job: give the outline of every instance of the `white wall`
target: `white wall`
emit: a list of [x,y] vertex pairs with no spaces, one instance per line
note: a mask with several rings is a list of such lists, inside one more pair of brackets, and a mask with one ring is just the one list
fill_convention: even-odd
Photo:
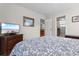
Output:
[[[6,11],[5,7],[2,5],[4,4],[0,4],[0,19],[3,19],[4,15],[4,14]],[[3,21],[5,20],[0,20],[0,22]]]
[[48,17],[46,20],[46,35],[53,35],[54,37],[54,27],[55,27],[54,23],[55,23],[53,19],[53,17]]
[[[0,4],[0,22],[5,22],[16,23],[21,25],[20,33],[23,33],[24,35],[24,39],[35,38],[36,37],[40,37],[40,20],[41,18],[46,19],[46,17],[43,15],[28,9],[17,5],[8,5],[2,4],[4,5]],[[66,34],[69,35],[79,35],[79,26],[78,28],[79,22],[73,23],[72,22],[72,16],[74,16],[79,15],[79,9],[78,8],[74,8],[74,9],[64,11],[64,12],[58,14],[58,12],[56,15],[52,15],[52,17],[47,18],[46,22],[46,35],[51,35],[56,36],[57,35],[57,31],[55,30],[57,30],[56,26],[57,26],[56,22],[56,18],[60,16],[64,16],[65,14],[66,18]],[[31,17],[35,19],[35,26],[33,27],[23,27],[23,16]]]
[[[77,8],[73,8],[75,9],[71,9],[63,12],[55,15],[53,16],[53,20],[55,20],[55,24],[53,25],[56,25],[52,28],[56,29],[54,30],[55,34],[56,37],[57,33],[57,27],[56,26],[57,26],[56,22],[56,18],[62,16],[64,16],[65,14],[66,18],[66,35],[72,35],[79,36],[79,22],[72,23],[72,16],[76,16],[79,15],[79,9]],[[53,23],[54,23],[54,22],[53,21]]]
[[[13,5],[9,4],[11,5],[7,4],[8,5],[4,4],[2,5],[0,5],[0,16],[3,16],[1,17],[0,18],[0,22],[8,22],[13,23],[20,24],[21,28],[20,29],[20,33],[23,33],[24,35],[24,39],[28,39],[36,37],[40,37],[40,20],[41,18],[45,19],[45,16],[33,11],[23,7],[16,5],[15,5],[11,4]],[[25,16],[30,17],[35,19],[34,27],[24,27],[23,24],[23,16]]]

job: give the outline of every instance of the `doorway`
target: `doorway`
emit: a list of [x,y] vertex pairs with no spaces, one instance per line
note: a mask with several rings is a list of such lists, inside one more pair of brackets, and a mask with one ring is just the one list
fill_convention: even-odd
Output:
[[64,37],[65,37],[66,26],[65,17],[66,16],[60,16],[62,17],[58,17],[57,20],[57,36]]
[[45,20],[44,19],[40,19],[40,37],[45,36]]

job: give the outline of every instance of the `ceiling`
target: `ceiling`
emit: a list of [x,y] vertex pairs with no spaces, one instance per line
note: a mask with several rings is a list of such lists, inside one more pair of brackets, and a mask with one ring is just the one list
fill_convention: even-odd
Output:
[[48,16],[56,14],[70,9],[79,8],[79,3],[19,3],[18,5],[22,6],[26,8],[28,8],[32,10],[42,14],[46,16]]

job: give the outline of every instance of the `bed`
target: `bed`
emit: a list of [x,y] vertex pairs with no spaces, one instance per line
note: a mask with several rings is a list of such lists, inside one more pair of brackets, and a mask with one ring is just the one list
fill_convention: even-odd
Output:
[[44,36],[45,37],[31,39],[22,41],[17,44],[16,44],[11,53],[10,56],[79,56],[79,40],[77,39],[64,38],[60,37]]

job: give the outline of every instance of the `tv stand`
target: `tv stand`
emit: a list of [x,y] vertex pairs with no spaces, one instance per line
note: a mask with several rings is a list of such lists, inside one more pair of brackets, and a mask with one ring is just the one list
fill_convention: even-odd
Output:
[[5,56],[10,54],[14,46],[19,42],[23,40],[23,34],[17,34],[15,35],[0,35],[0,52],[2,55],[6,55]]

